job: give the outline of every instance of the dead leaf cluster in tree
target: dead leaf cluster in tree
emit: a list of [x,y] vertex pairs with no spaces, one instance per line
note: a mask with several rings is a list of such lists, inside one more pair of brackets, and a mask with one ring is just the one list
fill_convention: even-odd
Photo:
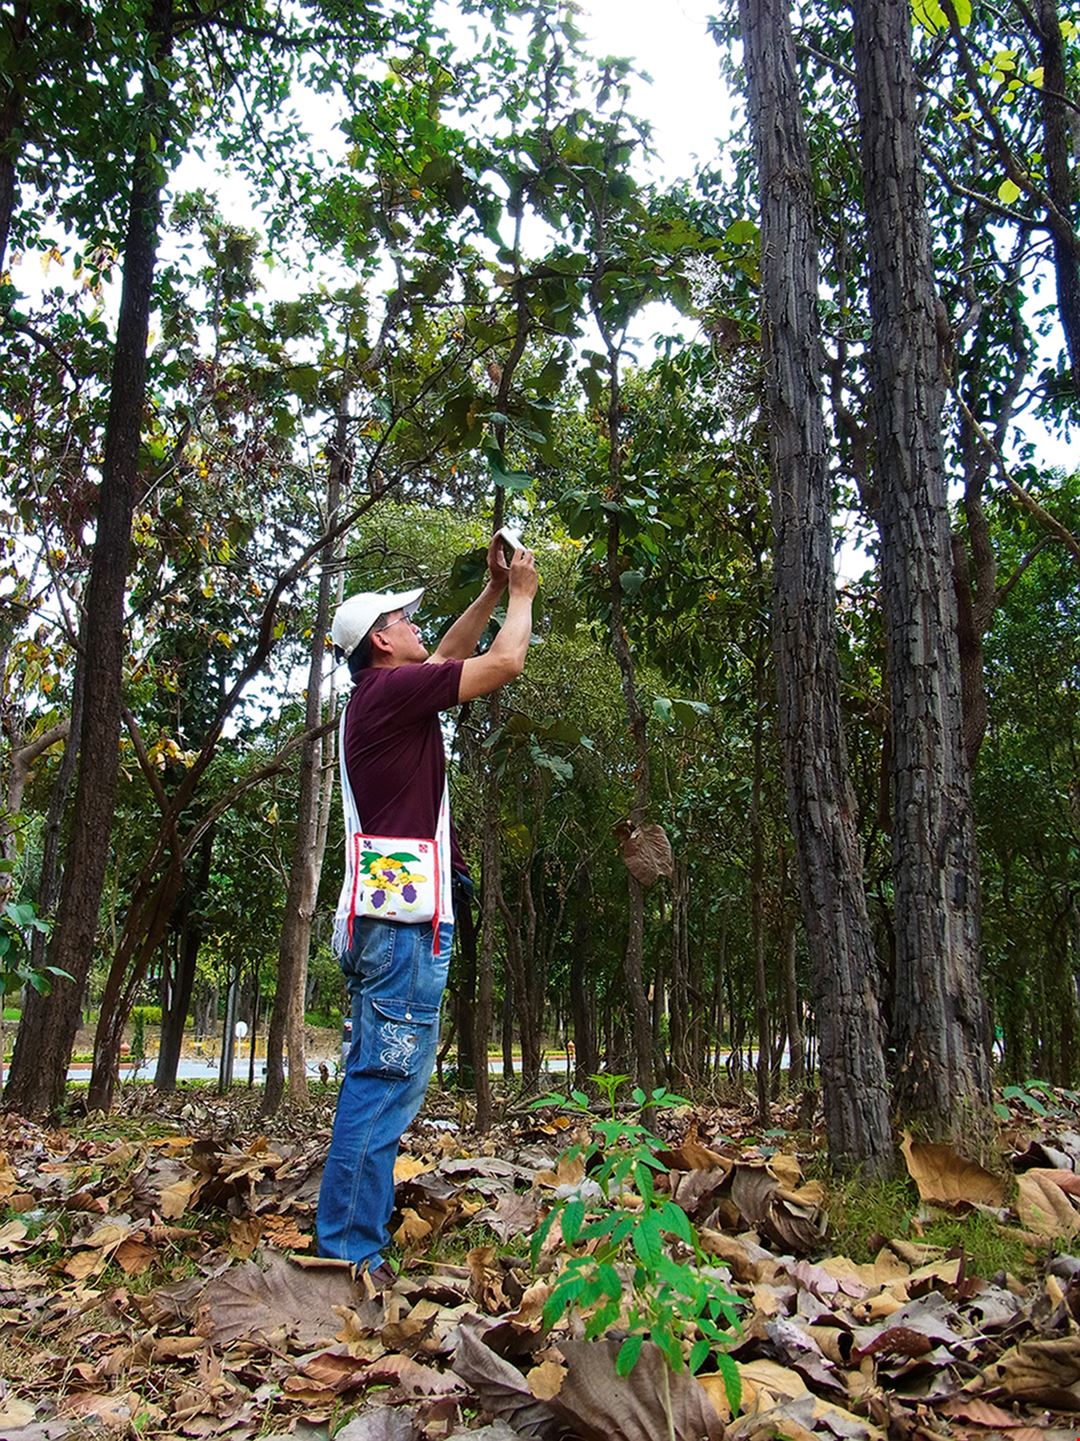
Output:
[[[746,1308],[731,1354],[742,1382],[741,1413],[733,1418],[719,1373],[673,1373],[648,1341],[629,1376],[617,1377],[614,1360],[625,1334],[617,1323],[603,1341],[582,1341],[580,1315],[546,1331],[541,1313],[568,1255],[557,1225],[550,1229],[535,1269],[522,1253],[550,1207],[584,1197],[592,1213],[608,1204],[570,1151],[579,1118],[519,1115],[482,1140],[423,1122],[409,1136],[398,1165],[395,1234],[403,1269],[391,1291],[379,1294],[349,1267],[312,1256],[312,1224],[330,1112],[307,1113],[269,1138],[245,1126],[242,1107],[178,1100],[171,1119],[138,1102],[116,1123],[47,1130],[8,1115],[0,1123],[0,1436],[14,1441],[58,1441],[94,1430],[121,1436],[252,1438],[290,1432],[355,1441],[407,1441],[464,1436],[490,1441],[630,1441],[825,1437],[840,1441],[1073,1437],[1080,1404],[1080,1258],[1046,1255],[1080,1231],[1080,1128],[1005,1124],[1001,1138],[1013,1175],[988,1172],[943,1147],[904,1140],[905,1161],[925,1207],[983,1212],[1029,1247],[1032,1277],[976,1275],[965,1255],[922,1244],[915,1233],[881,1239],[872,1262],[829,1253],[825,1186],[804,1179],[805,1156],[764,1144],[748,1112],[684,1109],[656,1121],[667,1142],[659,1184],[693,1222],[705,1252]],[[672,1258],[690,1263],[686,1246],[671,1240]]]

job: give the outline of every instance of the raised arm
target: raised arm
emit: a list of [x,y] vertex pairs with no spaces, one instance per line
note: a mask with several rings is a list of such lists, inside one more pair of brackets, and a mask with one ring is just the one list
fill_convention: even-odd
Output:
[[488,550],[487,561],[489,580],[483,591],[452,625],[429,658],[436,663],[451,659],[466,659],[473,656],[480,637],[508,584],[509,569],[503,556],[502,543],[497,536],[493,536]]
[[532,633],[532,608],[537,589],[537,577],[533,552],[522,550],[515,553],[509,571],[509,593],[506,618],[491,646],[485,654],[466,659],[461,670],[458,699],[462,703],[490,693],[522,673]]

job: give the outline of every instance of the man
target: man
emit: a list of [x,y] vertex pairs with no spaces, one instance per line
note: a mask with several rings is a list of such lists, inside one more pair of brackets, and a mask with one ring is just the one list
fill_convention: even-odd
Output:
[[[345,1068],[318,1205],[317,1234],[320,1255],[345,1259],[366,1268],[376,1287],[388,1286],[394,1275],[383,1256],[394,1197],[393,1170],[400,1138],[420,1107],[435,1060],[440,1005],[447,974],[453,928],[451,887],[445,885],[434,925],[356,915],[356,859],[350,852],[350,813],[364,835],[429,838],[444,843],[453,870],[466,872],[450,823],[439,712],[494,691],[522,672],[532,631],[532,607],[538,584],[533,553],[521,549],[507,567],[500,538],[494,537],[488,550],[488,585],[429,655],[411,618],[423,591],[352,596],[337,610],[332,627],[332,641],[348,661],[355,686],[342,723],[342,781],[346,814],[346,873],[334,936],[352,1001],[352,1043]],[[472,654],[502,594],[509,588],[506,619],[487,653]]]

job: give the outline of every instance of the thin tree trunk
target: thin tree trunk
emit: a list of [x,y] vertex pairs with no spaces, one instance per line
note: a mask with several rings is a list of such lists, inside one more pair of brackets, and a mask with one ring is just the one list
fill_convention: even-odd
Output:
[[161,193],[165,178],[158,156],[157,129],[169,96],[161,65],[172,47],[172,0],[152,0],[147,39],[148,57],[138,115],[140,130],[134,154],[119,314],[110,385],[110,394],[95,539],[76,665],[84,671],[84,695],[74,813],[49,961],[73,979],[58,982],[45,998],[33,993],[20,1025],[6,1096],[8,1104],[29,1114],[54,1110],[63,1099],[67,1066],[78,1025],[83,991],[93,958],[99,907],[108,856],[118,774],[122,676],[125,647],[124,606],[146,384],[149,317],[161,217]]
[[821,1038],[821,1069],[830,1157],[835,1165],[882,1175],[891,1169],[893,1156],[881,1025],[875,988],[876,961],[865,895],[853,793],[840,715],[829,481],[821,400],[818,270],[810,167],[786,0],[741,0],[740,9],[762,194],[763,313],[775,555],[774,642],[778,682],[780,742]]
[[[494,767],[490,767],[483,784],[483,813],[488,819],[483,835],[482,858],[481,918],[477,996],[473,1033],[475,1060],[475,1089],[477,1108],[476,1125],[481,1134],[490,1129],[493,1112],[488,1056],[493,1014],[493,986],[496,937],[501,891],[501,828],[497,822],[501,801],[499,779]],[[496,691],[488,699],[488,733],[494,732],[500,724],[502,707]]]
[[[315,735],[301,748],[296,826],[279,948],[275,994],[268,1028],[266,1074],[261,1114],[272,1115],[280,1106],[285,1089],[284,1048],[288,1050],[288,1088],[290,1103],[300,1105],[307,1099],[304,1005],[312,924],[317,902],[326,832],[320,822],[323,810],[323,738]],[[311,648],[305,705],[304,729],[311,732],[319,726],[323,709],[323,683],[332,594],[334,583],[333,551],[321,568],[311,635]],[[330,452],[325,530],[333,531],[351,471],[349,443],[350,383],[344,380]]]
[[213,828],[199,841],[197,866],[193,875],[189,875],[178,907],[180,921],[175,964],[172,971],[167,1005],[163,1006],[162,1023],[158,1057],[154,1081],[155,1089],[164,1094],[172,1093],[175,1089],[186,1021],[194,985],[198,955],[202,939],[202,924],[199,907],[207,893],[213,854]]
[[569,999],[574,1037],[574,1083],[580,1090],[591,1076],[599,1071],[594,1003],[589,981],[590,897],[587,871],[582,867],[574,883],[574,926],[570,962],[570,988]]
[[942,345],[943,312],[935,290],[921,169],[910,41],[910,8],[899,0],[855,0],[853,34],[866,217],[872,335],[870,368],[873,385],[893,755],[893,848],[897,951],[894,1029],[899,1058],[894,1097],[899,1120],[917,1123],[926,1136],[979,1145],[989,1134],[989,1024],[979,973],[978,871],[964,743],[954,586],[940,422],[945,385]]
[[455,917],[455,935],[458,964],[458,983],[455,998],[455,1011],[458,1041],[457,1058],[457,1084],[460,1091],[474,1090],[476,1063],[474,1028],[478,957],[476,924],[472,900],[462,894],[456,894],[454,903]]
[[[785,1017],[789,1050],[789,1088],[794,1095],[801,1092],[805,1083],[805,1050],[801,1024],[796,965],[797,957],[797,930],[795,908],[785,900],[783,906],[783,990]],[[786,868],[785,864],[785,887],[786,891]]]
[[765,958],[764,893],[764,851],[762,809],[763,763],[762,753],[765,716],[765,646],[762,640],[754,657],[755,710],[752,743],[752,779],[749,820],[750,862],[751,939],[753,948],[757,1057],[755,1070],[759,1125],[767,1127],[769,1120],[771,1068],[770,1017]]

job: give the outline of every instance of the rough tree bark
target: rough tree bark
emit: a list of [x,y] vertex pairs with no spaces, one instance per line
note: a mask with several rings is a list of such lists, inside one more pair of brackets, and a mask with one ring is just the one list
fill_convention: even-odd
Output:
[[976,1144],[989,1125],[989,1023],[979,975],[978,871],[964,743],[955,597],[940,422],[945,386],[943,314],[935,289],[921,169],[910,42],[910,8],[905,0],[855,0],[853,34],[867,233],[872,337],[870,367],[873,384],[892,737],[893,845],[897,953],[893,1027],[900,1060],[894,1093],[897,1116],[933,1136]]
[[841,721],[836,641],[830,494],[821,395],[817,249],[814,234],[811,174],[786,0],[741,0],[740,12],[760,176],[762,226],[764,341],[771,458],[775,567],[774,643],[780,704],[780,739],[821,1042],[821,1076],[830,1157],[836,1165],[882,1175],[891,1169],[893,1159],[881,1024],[874,987],[875,957],[863,883],[855,803]]
[[26,1112],[50,1111],[62,1101],[69,1056],[79,1021],[82,995],[93,956],[100,900],[108,854],[118,772],[122,674],[125,649],[124,608],[145,389],[150,304],[161,218],[161,193],[165,176],[157,155],[157,127],[168,96],[162,65],[172,45],[173,0],[153,0],[150,10],[138,138],[133,159],[128,219],[124,244],[123,279],[110,385],[110,396],[92,562],[81,629],[77,666],[83,671],[84,696],[73,820],[49,962],[74,978],[58,982],[47,996],[32,995],[19,1028],[6,1096],[7,1104]]

